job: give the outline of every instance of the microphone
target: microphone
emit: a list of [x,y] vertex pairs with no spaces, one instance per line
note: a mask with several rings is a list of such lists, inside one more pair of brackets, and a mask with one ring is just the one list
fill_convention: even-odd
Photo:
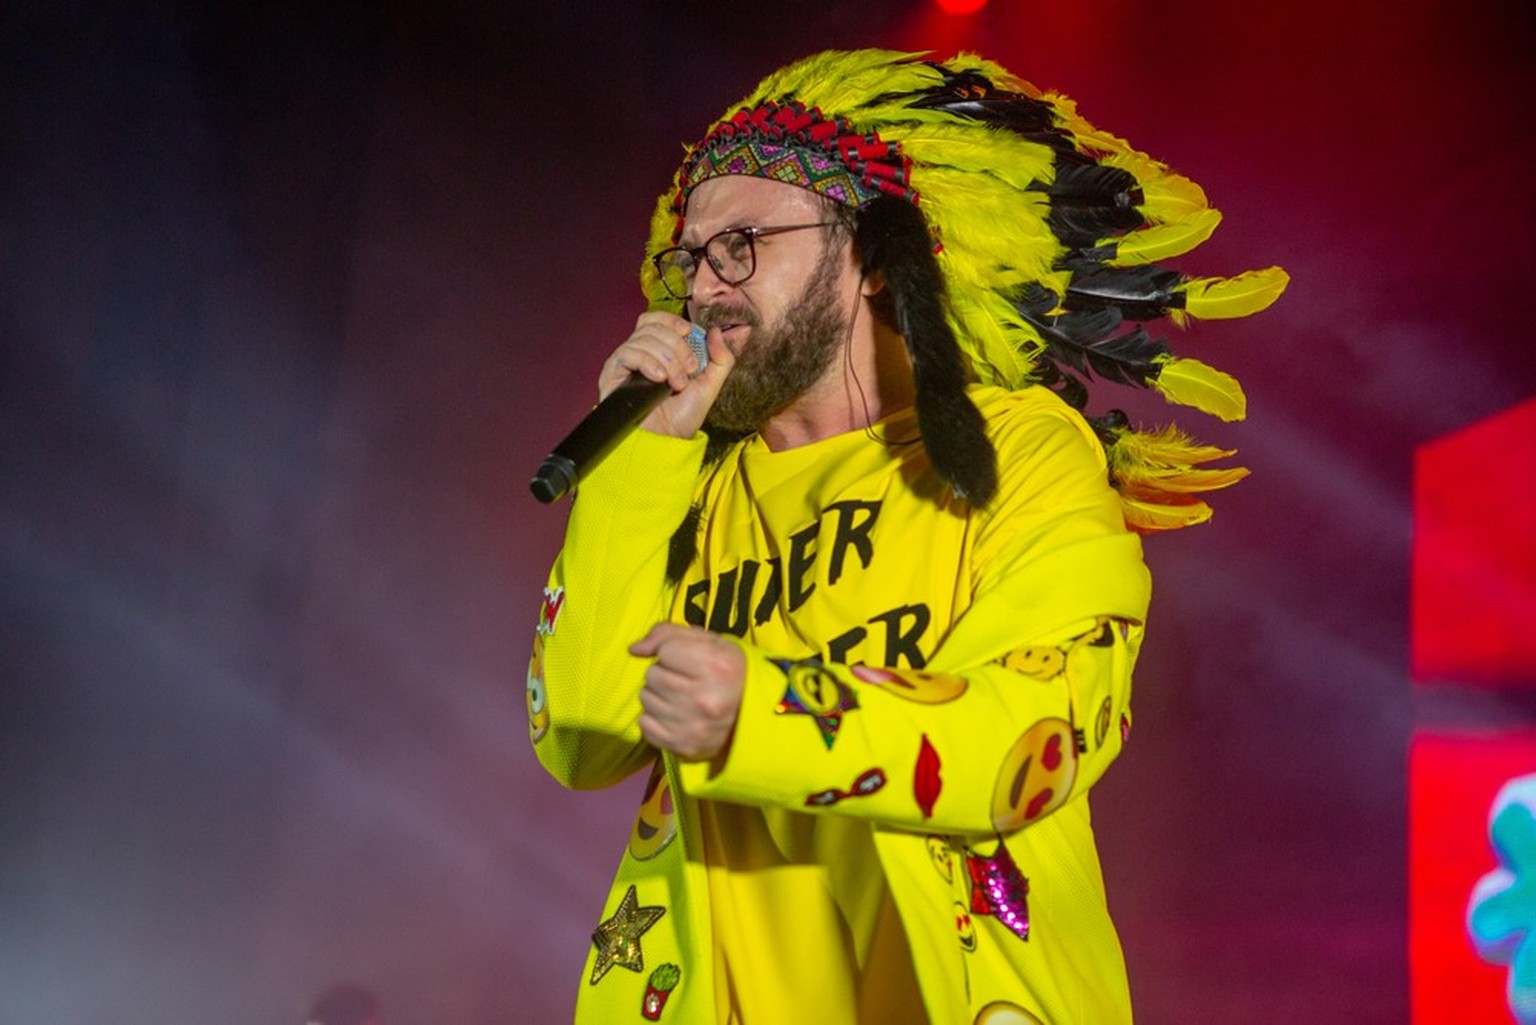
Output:
[[[671,392],[667,382],[654,382],[638,373],[631,373],[630,378],[598,403],[543,461],[530,482],[530,491],[539,502],[547,504],[555,501],[575,486],[582,472],[599,461],[619,438],[643,418]],[[697,324],[691,326],[688,342],[702,369],[708,362],[705,330]]]

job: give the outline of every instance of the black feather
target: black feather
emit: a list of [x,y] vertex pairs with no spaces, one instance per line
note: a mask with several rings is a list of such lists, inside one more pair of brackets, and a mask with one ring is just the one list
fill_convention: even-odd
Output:
[[936,62],[925,62],[942,76],[940,82],[928,88],[904,94],[884,93],[873,101],[881,103],[904,100],[911,108],[940,111],[1011,131],[1029,140],[1049,147],[1057,152],[1058,159],[1094,163],[1077,152],[1075,139],[1056,124],[1054,107],[1048,102],[1009,90],[999,89],[985,76],[973,70],[956,71]]
[[1118,307],[1108,305],[1094,309],[1054,314],[1055,296],[1043,287],[1032,285],[1015,298],[1016,309],[1041,335],[1048,360],[1067,378],[1066,369],[1114,383],[1148,388],[1156,378],[1159,367],[1158,359],[1169,354],[1169,348],[1163,341],[1151,338],[1142,327],[1119,335],[1113,335],[1123,321]]
[[1098,245],[1070,250],[1055,262],[1054,268],[1058,270],[1069,270],[1079,275],[1090,274],[1099,270],[1108,262],[1113,261],[1118,253],[1118,245],[1112,241]]
[[915,205],[896,197],[884,196],[872,200],[861,210],[855,239],[866,273],[882,273],[898,329],[904,340],[913,366],[917,395],[917,418],[926,450],[936,472],[964,499],[977,506],[985,505],[995,493],[997,484],[996,454],[986,434],[984,421],[966,391],[969,374],[945,313],[945,293],[942,275],[934,255],[928,225]]
[[1074,275],[1069,283],[1063,306],[1075,310],[1117,307],[1126,318],[1137,320],[1151,320],[1165,315],[1175,299],[1174,288],[1184,280],[1179,271],[1149,265],[1127,268],[1104,268],[1088,273]]
[[1129,427],[1129,416],[1121,409],[1111,409],[1101,416],[1086,418],[1093,430],[1106,450],[1118,441],[1118,436]]
[[1036,378],[1039,384],[1051,390],[1066,403],[1075,409],[1082,411],[1086,405],[1088,395],[1086,386],[1079,378],[1062,370],[1054,361],[1046,360],[1038,364]]
[[[1060,313],[1053,312],[1059,307],[1059,298],[1039,283],[1031,283],[1014,300],[1015,306],[1049,341],[1053,341],[1069,352],[1079,347],[1092,345],[1109,337],[1123,323],[1119,311],[1112,307],[1089,311]],[[1078,370],[1086,369],[1070,357],[1067,358]]]
[[1133,206],[1143,201],[1139,183],[1133,174],[1120,168],[1097,164],[1081,165],[1073,163],[1060,163],[1056,169],[1055,180],[1048,186],[1040,186],[1054,201],[1078,204],[1085,203],[1123,207]]
[[1102,239],[1121,235],[1142,226],[1144,219],[1137,209],[1111,206],[1077,206],[1052,204],[1046,220],[1053,234],[1068,248],[1092,247]]

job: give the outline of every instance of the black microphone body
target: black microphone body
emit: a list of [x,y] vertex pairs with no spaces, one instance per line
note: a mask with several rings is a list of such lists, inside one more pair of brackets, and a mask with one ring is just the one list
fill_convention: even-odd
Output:
[[[585,470],[598,462],[619,439],[670,394],[670,386],[665,382],[655,382],[633,372],[630,378],[598,403],[543,461],[530,482],[530,489],[537,500],[546,504],[554,502],[574,487]],[[703,329],[694,324],[688,340],[702,368],[707,361]]]

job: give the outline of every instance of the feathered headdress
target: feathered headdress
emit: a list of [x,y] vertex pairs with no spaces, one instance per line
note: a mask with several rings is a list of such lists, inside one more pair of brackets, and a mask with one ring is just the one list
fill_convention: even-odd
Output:
[[[974,502],[985,503],[995,485],[992,451],[963,388],[966,376],[1011,388],[1042,384],[1082,411],[1093,380],[1155,389],[1170,401],[1232,421],[1245,416],[1245,398],[1235,379],[1201,362],[1177,356],[1142,325],[1150,320],[1241,317],[1264,309],[1282,293],[1289,278],[1278,266],[1223,278],[1193,278],[1158,265],[1207,239],[1221,220],[1197,185],[1083,119],[1066,96],[1041,92],[990,61],[966,53],[940,63],[892,50],[816,54],[772,74],[687,154],[674,186],[658,200],[647,255],[672,245],[681,231],[690,189],[715,174],[754,174],[797,183],[860,210],[856,239],[867,270],[881,270],[917,373],[919,422],[937,472]],[[1200,493],[1230,485],[1247,474],[1242,468],[1201,468],[1232,452],[1196,444],[1176,428],[1136,431],[1121,412],[1089,417],[1107,450],[1111,474],[1131,527],[1148,532],[1199,523],[1211,514]],[[642,286],[655,306],[668,304],[649,259],[642,264]]]

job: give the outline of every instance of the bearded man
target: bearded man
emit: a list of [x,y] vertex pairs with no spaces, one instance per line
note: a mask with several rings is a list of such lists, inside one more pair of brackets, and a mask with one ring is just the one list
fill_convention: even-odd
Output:
[[[1198,522],[1210,511],[1193,493],[1234,482],[1243,471],[1194,467],[1221,454],[1170,432],[1139,434],[1116,412],[1086,419],[1087,378],[1149,387],[1218,415],[1241,414],[1237,383],[1136,330],[1118,332],[1123,317],[1238,316],[1269,304],[1285,284],[1277,268],[1229,281],[1186,278],[1151,262],[1194,246],[1215,226],[1200,190],[992,63],[966,55],[941,64],[883,51],[820,54],[777,72],[692,149],[656,212],[642,283],[652,304],[601,370],[604,396],[635,374],[669,385],[670,395],[583,480],[541,610],[528,681],[529,729],[542,764],[568,787],[606,787],[648,770],[646,791],[590,949],[576,1014],[580,1021],[775,1022],[1122,1022],[1131,1019],[1125,968],[1103,891],[1086,798],[1129,734],[1131,674],[1142,639],[1150,588],[1137,533]],[[694,324],[707,330],[703,367],[686,342]]]

